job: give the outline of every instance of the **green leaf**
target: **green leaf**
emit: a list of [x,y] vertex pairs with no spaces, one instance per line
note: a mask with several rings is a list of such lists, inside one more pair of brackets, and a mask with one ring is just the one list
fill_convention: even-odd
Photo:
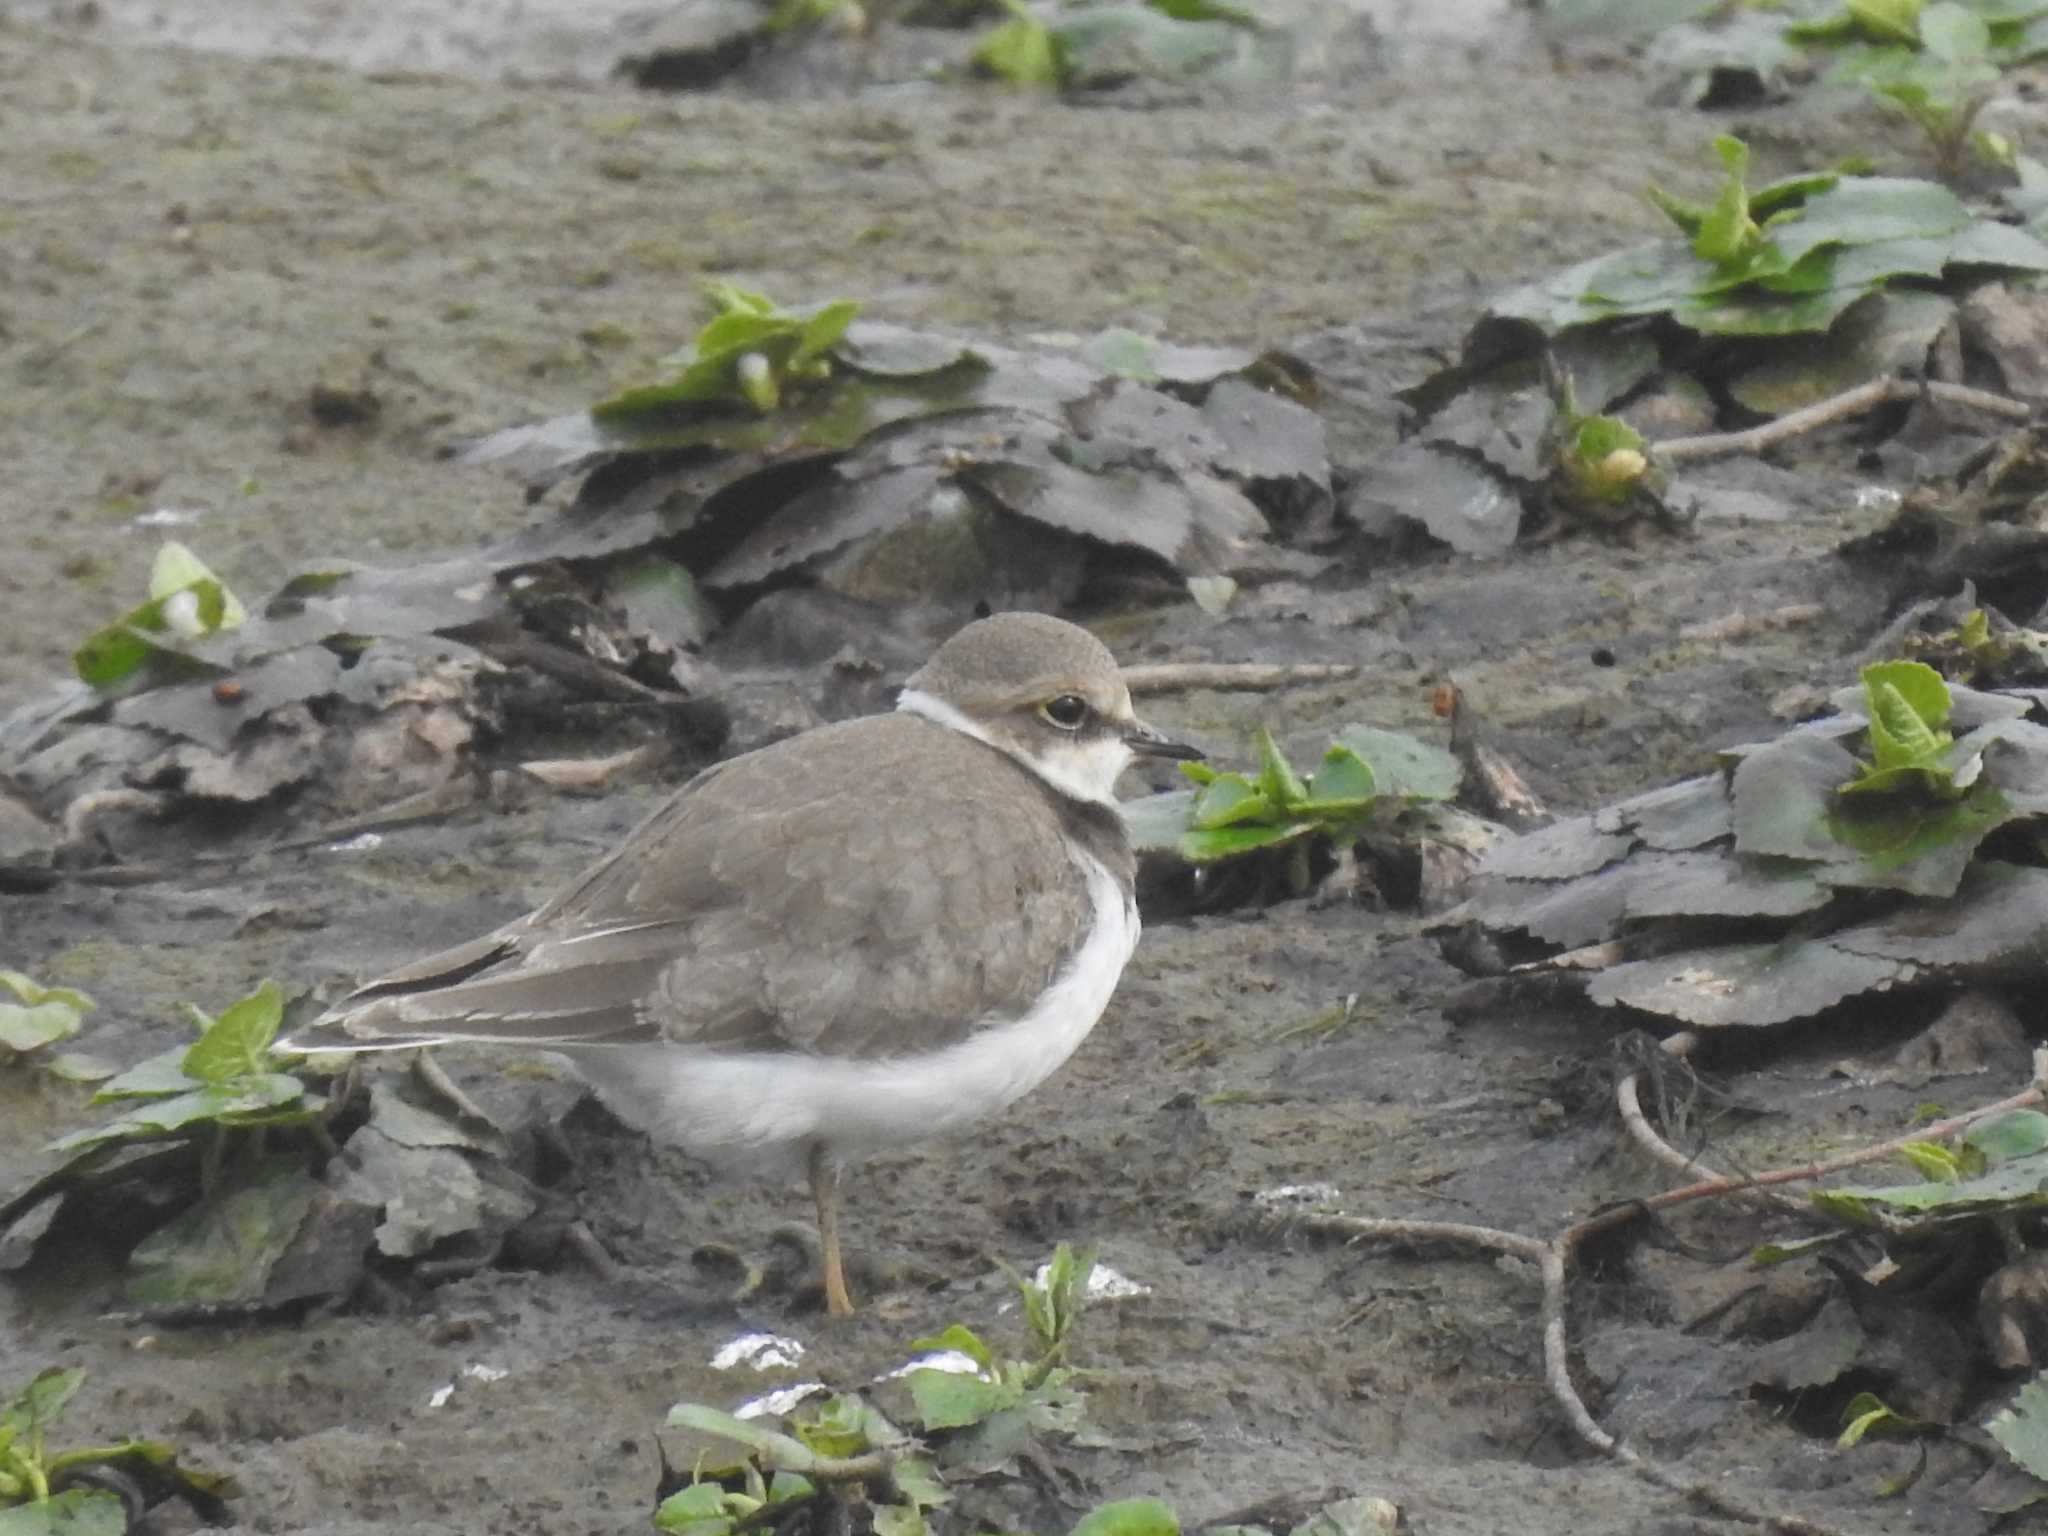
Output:
[[1846,0],[1845,9],[1850,17],[1865,35],[1882,42],[1913,44],[1919,41],[1916,25],[1924,0]]
[[131,1098],[157,1098],[187,1092],[202,1085],[184,1072],[182,1064],[190,1047],[178,1046],[160,1053],[119,1073],[101,1086],[92,1102],[100,1104]]
[[862,306],[851,300],[832,301],[808,311],[783,311],[764,295],[716,280],[704,285],[718,312],[699,332],[690,348],[671,362],[679,371],[665,382],[623,390],[591,407],[591,420],[618,431],[632,430],[650,419],[693,408],[716,415],[744,405],[763,415],[782,404],[785,384],[795,379],[816,380],[829,374],[826,356],[841,340]]
[[1182,836],[1179,846],[1181,856],[1194,863],[1208,863],[1252,853],[1306,836],[1314,830],[1313,822],[1301,821],[1286,825],[1256,824],[1234,825],[1208,829],[1191,829]]
[[1180,1524],[1171,1508],[1157,1498],[1135,1498],[1103,1504],[1084,1516],[1073,1528],[1071,1536],[1179,1536]]
[[1978,1122],[1964,1133],[1962,1141],[1983,1153],[1994,1165],[2048,1150],[2048,1115],[2036,1110],[2022,1108]]
[[739,286],[723,279],[706,279],[700,287],[722,315],[751,315],[766,316],[775,314],[777,310],[775,303],[765,295]]
[[980,1423],[998,1411],[1015,1404],[1022,1395],[1016,1387],[965,1373],[949,1372],[927,1367],[910,1371],[904,1378],[914,1401],[921,1425],[927,1430],[957,1429]]
[[1335,743],[1354,752],[1370,767],[1376,782],[1376,794],[1408,800],[1445,801],[1455,798],[1463,777],[1463,767],[1451,752],[1406,733],[1353,724],[1340,730]]
[[[1260,767],[1257,789],[1273,807],[1283,813],[1289,813],[1308,796],[1308,787],[1285,756],[1267,729],[1261,726],[1257,739]],[[1216,825],[1210,822],[1198,822],[1198,825]]]
[[2018,1466],[2035,1478],[2048,1481],[2048,1374],[2038,1375],[2023,1386],[2011,1404],[1991,1419],[1984,1427]]
[[129,1528],[123,1499],[109,1490],[92,1488],[71,1488],[45,1499],[0,1510],[0,1536],[124,1536]]
[[1751,1251],[1750,1261],[1760,1267],[1767,1267],[1805,1256],[1821,1248],[1835,1245],[1842,1241],[1847,1234],[1837,1231],[1822,1234],[1814,1237],[1783,1242],[1769,1242],[1759,1245]]
[[184,1073],[197,1081],[220,1085],[269,1070],[270,1049],[282,1022],[284,995],[277,982],[265,979],[254,992],[230,1005],[186,1052],[181,1064]]
[[1940,3],[1927,6],[1919,16],[1917,28],[1919,43],[1929,56],[1951,65],[1984,61],[1991,47],[1990,27],[1984,18],[1963,4]]
[[1209,831],[1269,817],[1274,809],[1272,803],[1262,791],[1241,774],[1227,772],[1219,774],[1197,795],[1192,812],[1192,827],[1198,831]]
[[1809,251],[1828,245],[1861,245],[1912,238],[1927,239],[1951,237],[1974,221],[1955,193],[1931,181],[1909,178],[1858,177],[1841,180],[1835,187],[1808,200],[1796,218],[1774,225],[1771,238],[1787,261],[1796,262]]
[[63,1004],[82,1014],[93,1010],[96,1005],[88,994],[73,988],[41,985],[24,973],[12,970],[0,970],[0,983],[12,991],[21,1003],[31,1006],[54,1002]]
[[83,1023],[78,1010],[66,1003],[52,1000],[29,1007],[0,1003],[0,1048],[19,1053],[36,1050],[76,1033]]
[[1012,17],[985,36],[971,52],[971,67],[1014,85],[1057,88],[1063,81],[1062,50],[1052,31],[1018,0],[1006,0]]
[[816,310],[803,324],[798,334],[797,346],[791,355],[788,365],[792,371],[801,371],[824,358],[842,339],[863,308],[858,301],[841,300],[827,303]]
[[926,1459],[906,1456],[898,1459],[892,1468],[891,1478],[899,1492],[920,1508],[926,1509],[939,1507],[951,1501],[952,1495],[946,1490],[935,1467]]
[[957,1352],[974,1361],[980,1372],[993,1376],[996,1370],[996,1360],[986,1344],[974,1332],[963,1325],[955,1323],[949,1326],[940,1334],[918,1338],[911,1342],[910,1349],[922,1353]]
[[49,1151],[74,1152],[106,1143],[154,1139],[174,1135],[206,1122],[233,1124],[267,1123],[276,1118],[267,1112],[298,1105],[305,1099],[304,1086],[297,1078],[284,1074],[260,1074],[212,1085],[168,1098],[152,1099],[108,1123],[74,1132],[49,1143]]
[[724,1536],[732,1530],[734,1522],[729,1514],[725,1490],[716,1483],[703,1481],[678,1490],[663,1500],[654,1513],[653,1522],[657,1529],[684,1533],[688,1536]]
[[0,1427],[11,1431],[15,1438],[24,1438],[48,1427],[58,1419],[83,1385],[87,1374],[84,1369],[51,1367],[42,1371],[0,1411]]
[[874,1536],[927,1536],[928,1528],[921,1511],[913,1504],[880,1504],[869,1507]]
[[247,611],[230,590],[186,547],[173,541],[160,548],[152,567],[149,599],[124,617],[89,636],[74,653],[74,665],[81,678],[96,687],[110,687],[127,679],[155,657],[179,658],[184,643],[246,622]]
[[1900,1147],[1900,1153],[1924,1178],[1951,1183],[1959,1181],[1963,1173],[1958,1157],[1946,1147],[1933,1142],[1913,1142]]
[[866,1421],[869,1411],[858,1395],[836,1394],[809,1410],[805,1416],[791,1425],[799,1439],[820,1456],[840,1458],[855,1455],[871,1448]]
[[1863,669],[1860,676],[1867,691],[1874,683],[1887,684],[1930,730],[1939,730],[1946,725],[1953,707],[1950,689],[1939,672],[1924,663],[1905,661],[1896,661],[1875,664]]
[[40,1064],[52,1075],[64,1080],[79,1083],[97,1083],[113,1076],[119,1069],[115,1064],[88,1053],[67,1051],[56,1053]]
[[1845,1407],[1842,1417],[1845,1427],[1838,1439],[1838,1447],[1845,1449],[1852,1448],[1868,1434],[1877,1430],[1911,1433],[1924,1427],[1920,1421],[1898,1413],[1871,1392],[1859,1392]]
[[665,1422],[668,1427],[689,1429],[738,1442],[766,1455],[771,1465],[779,1469],[803,1473],[814,1472],[818,1456],[797,1439],[750,1420],[742,1420],[729,1413],[696,1403],[680,1403],[671,1407]]
[[1714,204],[1708,209],[1692,239],[1692,250],[1701,258],[1723,267],[1747,260],[1763,236],[1751,215],[1745,182],[1748,159],[1747,145],[1735,137],[1724,135],[1714,139],[1714,147],[1728,173]]
[[1219,0],[1146,0],[1151,8],[1177,21],[1190,22],[1223,22],[1254,31],[1261,30],[1263,25],[1255,11]]
[[1353,748],[1340,742],[1329,747],[1309,783],[1309,795],[1300,809],[1310,814],[1327,815],[1337,811],[1363,809],[1371,804],[1377,792],[1377,782],[1372,768]]

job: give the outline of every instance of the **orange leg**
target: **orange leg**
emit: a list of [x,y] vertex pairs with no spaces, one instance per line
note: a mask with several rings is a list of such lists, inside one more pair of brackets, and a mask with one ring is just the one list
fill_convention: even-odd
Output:
[[839,1170],[832,1163],[822,1143],[812,1145],[809,1157],[809,1174],[816,1207],[821,1248],[823,1277],[828,1315],[834,1317],[851,1317],[855,1311],[843,1274],[838,1226],[838,1192]]

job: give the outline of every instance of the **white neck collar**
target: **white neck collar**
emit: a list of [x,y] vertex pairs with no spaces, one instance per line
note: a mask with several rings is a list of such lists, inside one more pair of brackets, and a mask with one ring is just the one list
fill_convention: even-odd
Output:
[[[920,716],[1003,752],[1064,795],[1074,799],[1115,809],[1118,804],[1111,789],[1100,781],[1101,765],[1091,765],[1077,753],[1068,761],[1046,761],[1028,755],[990,736],[985,730],[956,707],[942,699],[918,689],[904,689],[899,696],[896,711]],[[1115,766],[1118,774],[1129,762],[1127,748]],[[1108,775],[1111,785],[1117,775]]]

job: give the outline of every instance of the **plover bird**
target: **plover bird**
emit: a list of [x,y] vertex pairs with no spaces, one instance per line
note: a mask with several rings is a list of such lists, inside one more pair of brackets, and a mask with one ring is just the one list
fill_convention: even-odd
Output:
[[1199,758],[1137,719],[1114,657],[1087,631],[1049,616],[1012,612],[974,622],[952,637],[908,680],[894,712],[814,729],[701,772],[621,843],[538,910],[474,941],[409,964],[365,985],[284,1045],[289,1050],[372,1050],[469,1043],[560,1052],[626,1121],[716,1161],[778,1162],[807,1173],[816,1203],[828,1311],[851,1314],[838,1237],[838,1172],[859,1153],[954,1131],[1006,1107],[1043,1081],[1071,1055],[1101,1016],[1138,939],[1134,854],[1112,790],[1133,757]]

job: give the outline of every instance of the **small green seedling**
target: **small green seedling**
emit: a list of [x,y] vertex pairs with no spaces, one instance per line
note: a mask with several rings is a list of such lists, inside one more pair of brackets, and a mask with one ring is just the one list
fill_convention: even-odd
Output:
[[237,1496],[233,1480],[181,1465],[173,1448],[161,1442],[134,1440],[58,1451],[50,1444],[50,1432],[85,1382],[87,1372],[78,1368],[51,1368],[40,1373],[0,1409],[0,1531],[7,1536],[121,1536],[153,1506],[172,1496],[182,1498],[206,1521],[225,1524],[225,1500]]
[[166,542],[159,551],[152,565],[148,599],[122,618],[90,635],[74,652],[74,663],[80,678],[98,688],[111,688],[129,679],[155,659],[174,666],[187,645],[246,623],[247,613],[240,601],[199,558],[179,542]]
[[[1254,10],[1222,0],[1143,0],[1139,5],[1110,0],[1035,6],[1023,0],[1000,0],[1009,18],[980,39],[971,56],[971,66],[979,73],[1013,85],[1057,89],[1073,88],[1147,64],[1165,73],[1185,73],[1198,70],[1226,55],[1231,28],[1255,33],[1263,25]],[[1113,57],[1120,61],[1114,68],[1095,61]]]
[[700,1463],[688,1483],[666,1495],[653,1516],[656,1528],[698,1536],[718,1536],[773,1521],[761,1512],[858,1491],[879,1536],[926,1536],[925,1512],[950,1500],[937,1472],[911,1437],[857,1395],[844,1394],[805,1404],[789,1417],[790,1434],[701,1404],[683,1403],[672,1406],[666,1424],[742,1444],[750,1453],[736,1464],[713,1466]]
[[1004,1266],[1019,1294],[1031,1338],[1030,1360],[1000,1359],[978,1334],[961,1324],[953,1324],[939,1334],[913,1341],[914,1350],[960,1353],[975,1364],[973,1373],[924,1366],[910,1371],[905,1378],[926,1431],[961,1431],[992,1426],[1000,1436],[1015,1431],[1071,1434],[1083,1427],[1086,1397],[1073,1370],[1061,1363],[1087,1296],[1096,1256],[1092,1247],[1077,1254],[1065,1243],[1058,1245],[1042,1281],[1029,1279]]
[[1857,777],[1839,789],[1841,795],[1875,795],[1916,794],[1931,800],[1953,800],[1967,787],[1957,785],[1957,768],[1949,754],[1956,741],[1946,726],[1953,705],[1948,685],[1938,672],[1923,663],[1903,661],[1876,664],[1862,670],[1869,723],[1867,735],[1872,761],[1860,764]]
[[1399,733],[1353,725],[1331,743],[1312,775],[1302,776],[1264,728],[1257,738],[1259,765],[1256,773],[1221,770],[1200,763],[1182,764],[1182,773],[1199,787],[1196,791],[1150,797],[1126,804],[1125,814],[1140,848],[1169,850],[1192,863],[1208,863],[1321,836],[1337,841],[1356,838],[1368,828],[1389,823],[1414,806],[1447,802],[1455,795],[1463,770],[1448,752]]
[[717,310],[688,350],[668,360],[679,371],[666,382],[625,391],[593,406],[591,415],[601,423],[624,423],[652,414],[680,410],[750,410],[764,415],[777,409],[791,390],[815,386],[830,378],[832,354],[861,308],[857,301],[839,300],[804,310],[784,310],[766,296],[723,281],[711,281],[704,288]]
[[2014,163],[2014,148],[1997,136],[1973,133],[1973,123],[2000,79],[2000,63],[2021,63],[2031,48],[2025,27],[2031,17],[2018,11],[1995,19],[1975,7],[1954,3],[1921,4],[1919,0],[1864,0],[1825,22],[1794,24],[1787,35],[1800,42],[1846,45],[1828,79],[1842,83],[1858,83],[1892,105],[1925,134],[1942,177],[1958,176],[1971,150],[2010,170]]
[[78,1033],[84,1015],[95,1007],[89,995],[72,988],[43,986],[19,971],[0,970],[0,986],[13,993],[15,1002],[0,1001],[0,1064],[23,1063],[36,1066],[57,1077],[80,1082],[97,1081],[113,1074],[115,1067],[94,1057],[74,1052],[53,1052],[48,1048]]
[[1569,515],[1606,522],[1632,511],[1640,497],[1661,511],[1662,475],[1653,468],[1645,438],[1617,416],[1580,411],[1570,374],[1559,372],[1551,383],[1558,412],[1550,438],[1553,466],[1550,489],[1554,504]]
[[202,1181],[209,1189],[231,1137],[239,1132],[306,1125],[316,1120],[325,1106],[271,1049],[282,1020],[284,997],[276,982],[267,981],[214,1018],[188,1002],[182,1009],[200,1032],[193,1044],[168,1050],[110,1078],[96,1093],[94,1103],[132,1105],[109,1122],[70,1133],[52,1143],[51,1150],[81,1154],[124,1143],[208,1135]]
[[1001,1446],[1004,1459],[1038,1432],[1074,1433],[1083,1425],[1084,1396],[1063,1359],[1088,1293],[1095,1255],[1059,1244],[1040,1281],[1007,1270],[1018,1290],[1030,1336],[1029,1360],[1000,1359],[974,1331],[959,1323],[910,1345],[915,1351],[964,1355],[972,1370],[919,1366],[903,1373],[922,1428],[941,1447],[940,1460],[858,1394],[844,1394],[801,1404],[788,1418],[788,1434],[699,1403],[673,1405],[666,1424],[743,1445],[749,1454],[736,1464],[698,1464],[688,1483],[667,1493],[654,1516],[657,1528],[694,1536],[720,1536],[780,1520],[766,1512],[778,1506],[858,1494],[878,1536],[928,1536],[927,1513],[951,1500],[938,1466],[960,1447]]

